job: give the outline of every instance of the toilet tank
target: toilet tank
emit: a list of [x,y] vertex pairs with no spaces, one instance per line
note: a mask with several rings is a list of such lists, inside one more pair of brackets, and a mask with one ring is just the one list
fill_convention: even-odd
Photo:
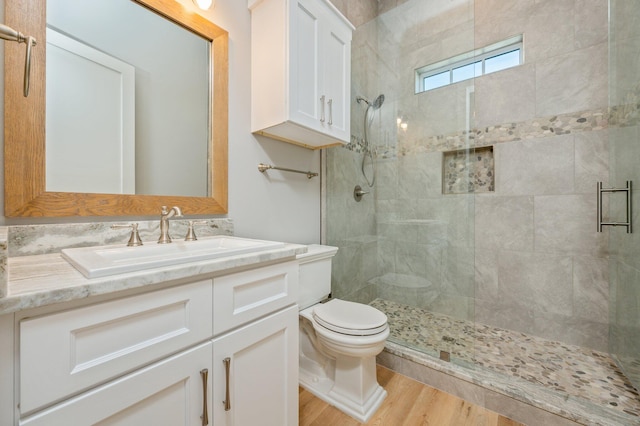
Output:
[[299,308],[303,309],[319,302],[328,297],[331,292],[331,272],[332,260],[338,249],[337,247],[318,245],[308,245],[308,252],[297,256],[299,263],[299,296],[298,300]]

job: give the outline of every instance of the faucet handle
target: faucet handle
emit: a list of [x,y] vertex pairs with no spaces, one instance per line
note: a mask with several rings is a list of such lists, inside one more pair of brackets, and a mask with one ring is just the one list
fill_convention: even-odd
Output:
[[[206,220],[189,220],[188,223],[188,229],[187,233],[185,237],[185,241],[196,241],[197,239],[196,235],[194,231],[194,226],[197,225],[205,225],[209,222]],[[215,228],[218,225],[214,225]]]
[[130,228],[131,232],[129,240],[126,245],[130,247],[135,246],[139,246],[144,245],[139,235],[138,230],[138,223],[132,223],[127,225],[121,224],[115,224],[111,226],[111,229],[117,229]]
[[181,210],[178,206],[174,206],[170,209],[166,206],[161,206],[161,215],[166,216],[164,215],[168,215],[173,212],[173,216],[178,217],[183,217],[183,214]]

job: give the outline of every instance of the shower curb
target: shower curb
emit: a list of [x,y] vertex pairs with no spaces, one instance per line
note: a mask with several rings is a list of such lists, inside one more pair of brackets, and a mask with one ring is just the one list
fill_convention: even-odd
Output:
[[595,406],[581,399],[547,390],[541,392],[539,387],[521,380],[511,379],[475,366],[463,366],[442,361],[410,348],[388,341],[385,349],[377,358],[377,363],[399,373],[512,419],[530,426],[569,426],[582,425],[605,426],[617,426],[638,425],[638,418],[620,412]]

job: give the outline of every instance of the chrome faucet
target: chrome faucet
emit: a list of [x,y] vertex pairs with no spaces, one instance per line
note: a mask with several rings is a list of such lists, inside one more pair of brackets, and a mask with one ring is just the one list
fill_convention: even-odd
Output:
[[169,219],[173,217],[183,217],[182,213],[179,207],[175,206],[168,210],[166,206],[162,206],[160,221],[160,236],[158,240],[158,244],[162,244],[171,243],[171,238],[169,234]]

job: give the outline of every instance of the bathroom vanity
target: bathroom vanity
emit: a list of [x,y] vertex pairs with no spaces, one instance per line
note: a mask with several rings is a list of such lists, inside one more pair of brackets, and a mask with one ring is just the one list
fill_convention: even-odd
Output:
[[0,300],[0,425],[48,425],[89,424],[135,424],[296,425],[298,413],[298,310],[297,305],[298,263],[294,256],[305,251],[305,246],[285,244],[262,251],[90,279],[86,278],[57,253],[9,258],[9,295]]

